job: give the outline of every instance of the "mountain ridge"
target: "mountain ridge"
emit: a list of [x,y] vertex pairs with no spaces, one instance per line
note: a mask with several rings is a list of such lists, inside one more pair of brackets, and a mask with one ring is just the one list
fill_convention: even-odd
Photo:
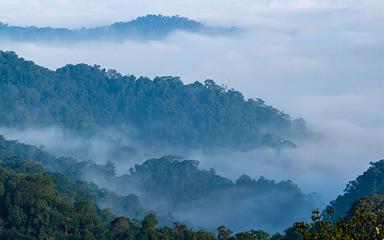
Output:
[[[137,219],[143,217],[145,213],[154,212],[160,217],[162,224],[169,225],[176,220],[185,222],[192,227],[197,228],[202,227],[213,230],[220,224],[224,224],[236,230],[245,230],[257,226],[273,231],[287,227],[290,223],[301,219],[317,205],[313,194],[303,193],[300,188],[289,180],[276,182],[265,178],[253,179],[246,175],[242,175],[235,181],[219,175],[212,169],[208,170],[200,169],[198,160],[186,160],[173,156],[166,156],[159,158],[146,160],[141,164],[134,165],[129,173],[120,176],[116,175],[115,168],[110,160],[102,166],[91,161],[82,161],[69,157],[57,157],[38,147],[8,140],[0,135],[0,160],[15,157],[31,160],[40,165],[46,171],[61,174],[72,182],[83,183],[79,185],[83,192],[89,193],[100,208],[108,208],[115,214]],[[285,209],[286,215],[277,217]],[[200,212],[200,217],[196,219],[196,212]],[[245,208],[243,203],[247,203]]]
[[102,69],[99,65],[91,66],[85,64],[67,65],[54,71],[42,67],[18,57],[14,52],[0,52],[0,89],[5,93],[1,97],[0,119],[4,127],[43,126],[56,125],[84,133],[96,133],[101,130],[115,125],[121,132],[153,147],[157,145],[185,147],[191,149],[198,147],[210,148],[230,146],[242,149],[247,149],[259,146],[268,146],[276,148],[287,147],[295,147],[295,143],[290,140],[290,136],[307,134],[309,131],[303,119],[293,119],[287,114],[266,104],[262,99],[245,99],[241,93],[233,89],[226,89],[211,80],[189,84],[184,84],[179,77],[156,77],[152,79],[130,75],[124,76],[113,70]]
[[0,23],[0,37],[7,39],[19,41],[90,41],[105,40],[112,41],[135,40],[139,41],[154,40],[161,40],[173,32],[180,31],[215,36],[225,35],[229,36],[233,34],[241,32],[240,28],[232,27],[218,27],[206,25],[200,22],[176,15],[172,16],[152,15],[141,16],[129,21],[120,22],[116,22],[112,24],[103,26],[87,28],[84,27],[76,29],[47,27],[23,26],[25,27]]

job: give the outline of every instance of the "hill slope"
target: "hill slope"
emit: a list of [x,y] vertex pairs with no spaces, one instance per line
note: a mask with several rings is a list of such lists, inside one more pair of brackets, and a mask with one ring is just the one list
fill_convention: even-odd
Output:
[[0,239],[107,239],[108,228],[103,221],[109,221],[108,218],[112,217],[107,211],[103,212],[94,205],[80,184],[70,183],[63,176],[55,174],[43,172],[38,165],[30,161],[27,161],[16,158],[0,158],[0,220],[1,224]]
[[[347,217],[338,220],[336,224],[323,219],[319,215],[319,211],[314,211],[312,217],[313,223],[298,222],[286,230],[284,235],[278,234],[272,235],[260,230],[254,230],[233,234],[228,228],[221,226],[217,228],[218,235],[203,230],[193,231],[184,224],[175,223],[173,227],[156,227],[158,221],[152,213],[148,215],[140,222],[123,217],[115,217],[106,209],[101,211],[83,191],[82,186],[77,183],[71,183],[62,175],[42,171],[40,166],[33,162],[17,158],[0,158],[0,239],[80,239],[95,240],[112,239],[119,240],[134,239],[151,240],[163,239],[178,240],[182,239],[189,240],[220,240],[224,239],[243,240],[259,239],[268,240],[333,239],[380,239],[384,238],[383,229],[383,216],[384,196],[370,196],[357,201],[351,208]],[[279,212],[281,217],[287,213]]]
[[0,102],[0,123],[6,127],[51,126],[56,125],[86,135],[94,135],[108,128],[118,128],[118,132],[150,147],[158,146],[165,147],[203,148],[208,149],[216,147],[243,148],[253,148],[259,146],[282,147],[295,145],[288,140],[291,136],[304,134],[308,131],[302,119],[294,120],[288,115],[266,104],[260,99],[244,99],[241,93],[232,89],[227,90],[211,80],[184,85],[178,77],[157,77],[153,80],[143,77],[123,76],[112,70],[108,71],[97,66],[90,66],[83,64],[71,65],[52,71],[36,65],[32,62],[19,58],[13,52],[0,52]]
[[[90,171],[107,172],[109,169],[102,166],[98,166],[90,162],[79,162],[75,159],[71,158],[57,158],[35,146],[21,144],[15,141],[6,141],[0,134],[0,159],[6,160],[8,159],[11,161],[6,162],[8,166],[13,166],[21,169],[18,165],[23,166],[28,166],[23,169],[28,172],[33,171],[35,164],[43,167],[36,170],[42,171],[42,170],[54,173],[59,173],[66,177],[63,178],[59,175],[54,175],[56,181],[66,186],[72,182],[77,182],[76,188],[74,192],[81,192],[83,196],[87,196],[100,206],[102,208],[110,208],[114,213],[114,214],[127,216],[133,218],[143,218],[147,211],[145,211],[138,197],[133,194],[128,194],[124,196],[112,192],[106,189],[103,189],[94,184],[82,182],[85,180],[83,176],[85,171],[92,172]],[[27,161],[25,160],[33,160],[34,164],[30,165],[19,164]],[[71,192],[69,189],[67,193]],[[31,169],[27,168],[29,166]]]
[[349,183],[346,187],[343,194],[338,196],[335,200],[331,202],[328,208],[333,208],[335,212],[334,218],[341,217],[347,215],[348,211],[355,202],[360,199],[372,195],[384,195],[384,160],[382,160],[377,162],[371,163],[371,167],[361,175],[354,180]]
[[[294,184],[290,181],[277,182],[260,177],[256,180],[244,175],[240,177],[234,182],[224,177],[217,175],[214,170],[199,170],[197,161],[187,160],[181,161],[171,157],[149,160],[140,165],[135,166],[130,175],[124,175],[118,178],[117,190],[124,192],[124,186],[136,185],[139,190],[138,194],[145,204],[156,203],[152,208],[161,213],[165,209],[171,212],[177,219],[183,219],[195,226],[203,226],[209,229],[213,229],[218,225],[225,225],[237,231],[242,231],[257,227],[269,231],[274,231],[283,229],[293,222],[305,218],[312,209],[316,208],[315,196],[305,194]],[[284,211],[284,217],[280,213]]]
[[[302,193],[300,189],[290,181],[276,182],[262,178],[254,180],[247,176],[242,176],[235,182],[216,174],[214,170],[202,170],[198,168],[198,161],[182,160],[171,156],[148,160],[143,163],[132,168],[130,174],[120,176],[116,176],[113,164],[109,162],[105,165],[98,165],[90,161],[80,162],[72,158],[56,158],[38,147],[22,144],[15,141],[8,141],[0,136],[0,158],[6,158],[12,156],[19,156],[24,159],[33,159],[44,167],[47,171],[58,172],[64,175],[73,181],[81,180],[97,184],[105,189],[101,189],[95,185],[83,186],[101,208],[110,208],[114,214],[137,218],[143,217],[146,212],[143,208],[155,211],[161,218],[161,223],[168,224],[174,219],[187,222],[192,226],[214,229],[219,225],[225,224],[235,230],[247,230],[256,226],[272,231],[286,227],[291,223],[305,217],[316,205],[313,196]],[[286,214],[281,216],[283,210]]]

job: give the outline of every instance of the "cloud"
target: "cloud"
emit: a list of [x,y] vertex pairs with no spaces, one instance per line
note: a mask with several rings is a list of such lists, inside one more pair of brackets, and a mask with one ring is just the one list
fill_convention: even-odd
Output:
[[[271,178],[283,179],[291,178],[307,191],[319,191],[329,199],[342,191],[344,185],[368,167],[368,163],[384,157],[384,119],[383,112],[384,98],[382,94],[384,87],[384,31],[382,27],[384,3],[377,0],[360,1],[352,0],[321,1],[309,0],[290,0],[234,1],[230,0],[196,1],[160,1],[151,4],[147,1],[98,1],[75,1],[47,1],[37,0],[26,3],[32,14],[21,17],[24,10],[19,9],[21,1],[1,1],[0,8],[12,14],[4,15],[7,21],[23,24],[33,23],[39,25],[49,24],[63,26],[91,25],[127,19],[147,13],[180,14],[214,23],[237,24],[247,26],[249,30],[241,36],[228,38],[203,36],[195,34],[175,33],[163,41],[139,42],[65,44],[50,45],[46,44],[1,42],[1,49],[15,50],[22,56],[54,69],[68,63],[83,62],[116,69],[122,73],[148,76],[165,75],[181,76],[186,83],[209,78],[241,91],[247,96],[264,98],[267,102],[297,117],[305,117],[310,127],[321,134],[318,140],[298,142],[299,149],[277,153],[268,149],[261,149],[246,153],[237,152],[208,155],[194,152],[190,156],[202,161],[202,166],[207,168],[214,167],[222,174],[235,178],[244,172],[256,178],[261,175]],[[67,12],[56,15],[57,8],[69,7]],[[40,13],[46,11],[52,11],[48,16]]]
[[[1,21],[8,22],[14,24],[27,25],[73,27],[92,26],[100,24],[106,24],[117,21],[129,20],[138,16],[152,13],[156,13],[168,15],[173,15],[177,14],[213,23],[224,24],[248,25],[252,23],[256,23],[263,19],[264,15],[295,11],[325,9],[337,9],[351,6],[368,9],[377,15],[381,15],[377,6],[383,7],[379,0],[368,0],[363,2],[352,0],[255,0],[213,0],[209,1],[199,0],[186,0],[182,1],[170,0],[159,0],[155,1],[147,0],[133,0],[129,1],[121,0],[80,0],[76,1],[68,0],[4,0],[0,2],[0,8],[3,14]],[[375,8],[371,9],[373,4]]]

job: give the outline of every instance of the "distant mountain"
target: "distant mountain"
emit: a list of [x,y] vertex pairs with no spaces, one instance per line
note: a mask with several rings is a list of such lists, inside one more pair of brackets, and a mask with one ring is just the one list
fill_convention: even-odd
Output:
[[355,202],[362,198],[367,197],[371,195],[384,195],[384,160],[380,160],[380,161],[372,163],[370,168],[361,175],[354,180],[350,182],[346,187],[343,194],[339,195],[334,201],[333,200],[327,208],[332,208],[334,212],[334,219],[348,215],[348,211]]
[[192,149],[196,148],[210,150],[223,147],[241,149],[248,149],[263,146],[278,148],[296,146],[289,139],[309,132],[303,119],[294,120],[287,114],[266,104],[260,99],[245,99],[240,92],[217,85],[213,80],[207,80],[203,83],[197,82],[185,85],[178,77],[157,77],[152,80],[145,77],[123,76],[115,71],[102,69],[98,66],[90,66],[83,64],[71,65],[52,71],[20,58],[14,52],[0,52],[0,124],[5,127],[41,127],[55,125],[85,135],[94,135],[112,127],[118,130],[119,136],[129,137],[146,148]]
[[227,35],[240,32],[240,29],[233,27],[228,28],[224,27],[218,27],[208,26],[200,22],[194,21],[184,17],[177,16],[147,15],[148,16],[139,17],[132,21],[115,23],[111,25],[92,28],[71,29],[63,28],[39,27],[29,26],[31,27],[23,27],[4,24],[0,24],[0,38],[18,41],[86,41],[109,40],[118,41],[131,39],[132,40],[152,40],[164,38],[171,33],[176,31],[180,31],[210,35]]

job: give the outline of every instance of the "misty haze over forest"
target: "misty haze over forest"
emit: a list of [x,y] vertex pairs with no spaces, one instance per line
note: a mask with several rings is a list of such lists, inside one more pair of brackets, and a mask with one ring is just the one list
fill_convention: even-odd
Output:
[[[159,226],[172,226],[173,222],[181,222],[196,231],[202,229],[214,232],[218,226],[224,225],[236,233],[253,229],[282,233],[298,221],[310,221],[311,210],[320,209],[322,217],[329,208],[335,208],[335,217],[344,216],[359,198],[384,194],[381,177],[384,142],[384,57],[383,3],[378,0],[370,0],[363,3],[354,0],[322,1],[318,0],[206,1],[187,0],[181,3],[172,0],[148,1],[52,1],[33,0],[26,1],[1,1],[0,50],[0,166],[12,174],[44,171],[61,174],[70,181],[81,181],[80,187],[64,185],[54,177],[54,184],[60,193],[65,193],[65,188],[80,188],[71,198],[78,199],[87,191],[99,210],[107,208],[116,216],[124,216],[139,222],[152,212],[158,217]],[[12,161],[9,157],[19,157],[22,164],[31,159],[43,169],[29,172]]]

